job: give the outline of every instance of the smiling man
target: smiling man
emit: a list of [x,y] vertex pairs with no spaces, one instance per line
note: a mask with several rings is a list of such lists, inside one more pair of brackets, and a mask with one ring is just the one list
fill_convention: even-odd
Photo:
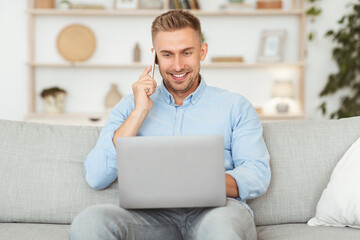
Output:
[[248,101],[240,95],[206,85],[204,77],[200,73],[200,62],[204,60],[208,51],[208,44],[201,41],[201,28],[199,20],[189,12],[178,10],[173,10],[159,16],[153,21],[152,28],[153,50],[156,54],[161,76],[163,80],[161,86],[157,86],[156,81],[149,75],[152,67],[148,66],[132,87],[133,93],[120,101],[111,112],[108,121],[104,127],[94,148],[88,155],[84,163],[86,180],[91,187],[101,189],[108,187],[117,177],[117,163],[114,142],[117,137],[140,136],[158,136],[220,134],[224,136],[225,169],[227,202],[225,207],[211,208],[156,209],[146,210],[125,210],[116,205],[102,205],[90,207],[77,216],[71,225],[70,239],[207,239],[256,239],[257,235],[251,210],[245,200],[255,198],[265,193],[270,181],[269,155],[262,136],[262,125],[254,109]]
[[196,90],[199,84],[200,61],[205,59],[207,52],[207,43],[201,44],[201,32],[200,34],[190,27],[186,27],[175,31],[157,31],[154,28],[153,36],[156,36],[153,43],[158,54],[158,58],[161,63],[160,72],[166,88],[174,97],[176,105],[182,105],[182,102],[188,95]]

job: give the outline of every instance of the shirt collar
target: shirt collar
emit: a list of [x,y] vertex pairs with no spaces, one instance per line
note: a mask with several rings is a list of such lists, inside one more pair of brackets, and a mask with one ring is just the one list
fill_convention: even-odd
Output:
[[[193,105],[197,103],[204,91],[207,86],[205,82],[203,77],[200,74],[200,83],[196,90],[184,99],[184,103],[190,100],[190,101]],[[171,93],[167,90],[165,86],[164,81],[162,81],[160,88],[161,93],[165,101],[170,105],[175,105],[175,102],[173,97]]]

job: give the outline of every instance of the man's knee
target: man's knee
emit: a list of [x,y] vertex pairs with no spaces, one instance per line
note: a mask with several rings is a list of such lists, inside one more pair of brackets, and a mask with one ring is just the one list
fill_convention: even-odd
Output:
[[229,207],[225,207],[215,208],[209,211],[203,216],[201,220],[196,227],[195,232],[196,239],[231,239],[252,240],[256,240],[257,238],[256,230],[254,221],[247,209],[240,205],[240,209],[236,209]]
[[196,233],[197,239],[227,239],[236,240],[234,239],[241,240],[257,240],[256,235],[257,236],[256,232],[255,227],[251,221],[246,222],[241,220],[241,224],[237,221],[231,219],[217,218],[219,219],[213,218],[206,218],[199,226]]
[[100,239],[105,236],[110,240],[114,234],[113,230],[117,231],[121,231],[126,230],[125,224],[121,229],[121,226],[114,226],[115,222],[117,222],[112,219],[115,211],[119,211],[118,207],[111,205],[99,205],[90,207],[81,212],[78,216],[75,217],[71,225],[69,236],[71,240],[80,239]]

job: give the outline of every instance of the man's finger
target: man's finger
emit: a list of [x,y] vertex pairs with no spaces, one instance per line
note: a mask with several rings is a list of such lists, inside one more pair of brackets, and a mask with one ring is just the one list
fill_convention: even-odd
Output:
[[153,66],[149,65],[142,74],[141,77],[144,77],[149,74],[152,68],[152,67]]
[[156,90],[156,84],[155,84],[152,82],[148,81],[148,82],[142,84],[141,88],[139,89],[142,89],[148,96],[153,94]]
[[146,88],[145,91],[147,95],[147,96],[151,96],[155,91],[157,89],[155,89],[151,87],[152,88]]

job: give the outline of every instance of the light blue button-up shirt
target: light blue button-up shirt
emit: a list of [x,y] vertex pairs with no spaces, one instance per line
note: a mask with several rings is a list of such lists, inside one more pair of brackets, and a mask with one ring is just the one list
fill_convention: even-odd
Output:
[[[184,135],[219,134],[224,135],[225,172],[233,177],[237,184],[239,192],[239,200],[246,205],[246,199],[256,198],[266,192],[270,181],[269,155],[262,136],[262,125],[255,110],[249,102],[241,95],[217,88],[208,86],[202,78],[197,89],[184,100],[182,106],[176,105],[173,97],[162,83],[151,97],[153,101],[153,107],[138,132],[137,136],[161,136]],[[114,133],[126,119],[134,108],[134,98],[132,94],[123,98],[111,111],[107,122],[102,130],[96,145],[88,155],[84,163],[86,180],[91,187],[101,189],[108,187],[117,177],[117,166],[116,151],[112,141]]]

